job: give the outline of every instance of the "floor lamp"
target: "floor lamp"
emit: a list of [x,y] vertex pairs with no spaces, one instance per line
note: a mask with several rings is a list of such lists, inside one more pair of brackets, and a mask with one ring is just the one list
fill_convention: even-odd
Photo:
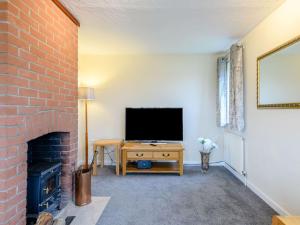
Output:
[[89,168],[88,159],[88,106],[87,108],[89,99],[90,100],[94,100],[95,98],[94,94],[94,90],[93,88],[85,87],[80,87],[78,91],[78,97],[79,99],[84,100],[85,106],[85,161],[84,166],[77,170],[75,174],[75,203],[77,206],[81,206],[89,204],[91,201],[91,169]]
[[84,167],[87,169],[89,167],[88,160],[88,101],[93,100],[95,100],[94,89],[89,87],[79,87],[78,96],[78,97],[80,100],[84,100],[85,106],[85,160]]

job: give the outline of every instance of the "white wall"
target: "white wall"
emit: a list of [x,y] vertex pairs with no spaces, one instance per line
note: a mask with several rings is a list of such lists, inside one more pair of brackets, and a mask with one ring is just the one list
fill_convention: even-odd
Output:
[[[80,55],[79,60],[79,81],[80,85],[87,85],[96,87],[96,101],[89,104],[89,137],[91,144],[93,140],[105,138],[124,138],[124,127],[125,107],[183,107],[184,113],[184,131],[185,161],[192,163],[200,163],[200,158],[198,150],[200,146],[197,142],[198,136],[206,136],[216,139],[221,146],[222,143],[220,130],[216,126],[216,56],[212,55],[195,55],[106,55],[102,56],[92,55]],[[79,145],[83,150],[84,142],[84,130],[82,114],[82,104],[80,104],[79,133]],[[223,159],[222,148],[214,152],[212,157],[212,161],[218,161]],[[79,154],[80,159],[84,154]]]
[[246,109],[246,127],[245,137],[246,141],[245,145],[247,154],[246,161],[247,165],[248,179],[250,186],[262,194],[261,196],[276,208],[279,212],[289,214],[300,215],[300,115],[300,111],[295,109],[270,109],[258,110],[256,106],[256,58],[264,53],[293,38],[300,35],[300,0],[287,0],[285,3],[251,32],[242,40],[245,48]]

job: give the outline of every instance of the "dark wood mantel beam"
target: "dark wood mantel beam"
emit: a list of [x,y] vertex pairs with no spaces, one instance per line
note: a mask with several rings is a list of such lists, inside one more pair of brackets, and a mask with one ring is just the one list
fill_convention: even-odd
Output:
[[71,19],[72,22],[78,26],[80,26],[80,22],[77,19],[59,0],[52,0],[52,1],[66,16],[70,19]]

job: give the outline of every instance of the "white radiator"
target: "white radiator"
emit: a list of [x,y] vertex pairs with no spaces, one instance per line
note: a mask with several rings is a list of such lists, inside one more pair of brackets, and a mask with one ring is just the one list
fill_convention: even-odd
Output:
[[244,142],[244,138],[238,134],[232,133],[225,131],[224,136],[224,159],[225,163],[233,169],[237,173],[244,176],[246,175],[245,168],[245,159]]

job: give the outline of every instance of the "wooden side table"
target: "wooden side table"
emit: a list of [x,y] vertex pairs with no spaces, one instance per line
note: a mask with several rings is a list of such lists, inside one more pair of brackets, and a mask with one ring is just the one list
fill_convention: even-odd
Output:
[[273,216],[272,223],[272,225],[300,225],[300,216],[296,217],[298,216]]
[[120,159],[121,153],[120,155],[121,148],[123,144],[123,140],[119,139],[104,139],[102,140],[98,140],[94,142],[93,147],[95,158],[93,165],[93,174],[94,176],[97,175],[97,154],[99,154],[99,159],[101,167],[105,166],[104,165],[104,148],[107,146],[114,146],[115,148],[115,152],[116,170],[116,175],[119,176],[120,168]]

